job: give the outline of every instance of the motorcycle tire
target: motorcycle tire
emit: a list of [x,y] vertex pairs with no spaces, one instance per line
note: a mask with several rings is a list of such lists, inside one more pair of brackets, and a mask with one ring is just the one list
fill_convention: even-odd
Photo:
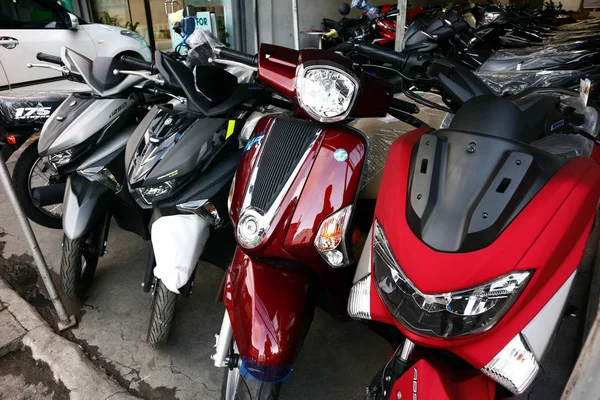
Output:
[[99,257],[95,252],[88,250],[94,243],[88,243],[92,240],[93,234],[92,232],[87,235],[77,239],[71,240],[67,236],[63,236],[62,256],[60,274],[62,290],[69,299],[76,300],[81,300],[92,284]]
[[154,349],[159,348],[167,342],[174,316],[178,294],[172,292],[159,280],[152,300],[151,313],[146,342]]
[[13,172],[13,180],[17,194],[28,218],[34,222],[42,226],[53,229],[62,229],[62,214],[52,215],[42,210],[34,205],[32,200],[29,186],[30,177],[32,170],[39,161],[38,148],[38,139],[29,144],[25,150],[21,154],[17,160]]

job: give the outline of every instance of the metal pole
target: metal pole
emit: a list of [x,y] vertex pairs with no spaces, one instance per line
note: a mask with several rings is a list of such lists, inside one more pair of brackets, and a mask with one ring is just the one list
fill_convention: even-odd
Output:
[[259,49],[259,25],[258,27],[259,21],[258,4],[258,0],[253,0],[252,4],[253,8],[253,15],[254,21],[253,25],[254,29],[253,31],[254,51],[256,53],[258,53]]
[[398,0],[397,6],[398,10],[396,26],[395,51],[399,52],[402,51],[402,44],[404,39],[405,33],[406,20],[407,12],[407,0]]
[[75,316],[68,316],[65,308],[58,294],[53,282],[47,265],[39,247],[37,240],[15,191],[11,177],[5,162],[4,157],[0,151],[0,179],[8,196],[9,200],[13,207],[18,220],[29,244],[40,276],[45,286],[59,318],[58,327],[60,331],[67,329],[76,325],[76,321]]
[[299,26],[298,5],[298,0],[292,0],[293,25],[294,33],[293,31],[294,43],[295,49],[298,50],[300,49]]
[[144,8],[146,16],[147,30],[149,38],[149,45],[152,52],[152,56],[154,59],[154,53],[156,50],[156,44],[154,36],[154,32],[152,22],[151,9],[150,5],[149,0],[144,0]]

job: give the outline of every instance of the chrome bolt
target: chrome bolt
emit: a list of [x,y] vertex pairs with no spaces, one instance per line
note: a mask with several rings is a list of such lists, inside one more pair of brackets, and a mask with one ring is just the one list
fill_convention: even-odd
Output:
[[386,382],[390,382],[391,381],[391,377],[390,376],[386,376],[385,379]]
[[516,160],[516,165],[521,165],[522,164],[521,160]]
[[402,397],[402,395],[400,391],[398,392],[396,398],[397,396],[397,400],[400,400]]
[[422,198],[422,194],[418,194],[417,197],[418,201],[419,200]]
[[482,215],[482,216],[484,219],[488,218],[488,213],[486,212],[485,211]]

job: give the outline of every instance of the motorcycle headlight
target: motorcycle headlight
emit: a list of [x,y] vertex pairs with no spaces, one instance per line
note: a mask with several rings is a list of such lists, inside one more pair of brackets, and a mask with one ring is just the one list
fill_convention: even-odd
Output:
[[358,82],[356,78],[349,73],[332,66],[315,65],[317,66],[301,67],[296,78],[296,88],[299,102],[301,107],[313,118],[321,122],[334,122],[344,120],[350,112],[357,94],[358,86]]
[[394,257],[382,227],[375,220],[374,235],[374,261],[375,285],[383,301],[398,321],[408,329],[425,336],[433,336],[445,338],[479,333],[490,329],[501,319],[516,300],[526,285],[531,275],[531,271],[516,271],[476,287],[459,291],[435,294],[427,294],[420,292],[404,273]]
[[121,186],[113,174],[105,167],[100,166],[98,167],[93,167],[82,170],[78,170],[77,173],[90,181],[94,181],[99,183],[103,185],[116,192],[118,192],[121,188]]
[[174,179],[172,179],[159,184],[135,189],[141,198],[146,204],[151,205],[155,199],[170,194],[174,187]]
[[73,157],[73,153],[72,149],[69,149],[64,151],[49,155],[48,156],[48,160],[54,169],[59,169],[57,168],[67,164],[71,161]]

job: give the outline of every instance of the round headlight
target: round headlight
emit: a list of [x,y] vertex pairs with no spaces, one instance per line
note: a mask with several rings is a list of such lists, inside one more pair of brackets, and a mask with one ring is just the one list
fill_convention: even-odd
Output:
[[321,122],[334,122],[344,120],[350,112],[356,96],[358,88],[358,82],[356,78],[341,69],[331,66],[316,65],[309,67],[300,67],[296,81],[296,88],[299,102],[301,107],[313,118]]
[[237,230],[237,237],[240,244],[247,249],[252,249],[259,245],[262,241],[266,230],[264,226],[262,226],[262,218],[257,212],[251,209],[247,209],[242,215],[238,223]]

